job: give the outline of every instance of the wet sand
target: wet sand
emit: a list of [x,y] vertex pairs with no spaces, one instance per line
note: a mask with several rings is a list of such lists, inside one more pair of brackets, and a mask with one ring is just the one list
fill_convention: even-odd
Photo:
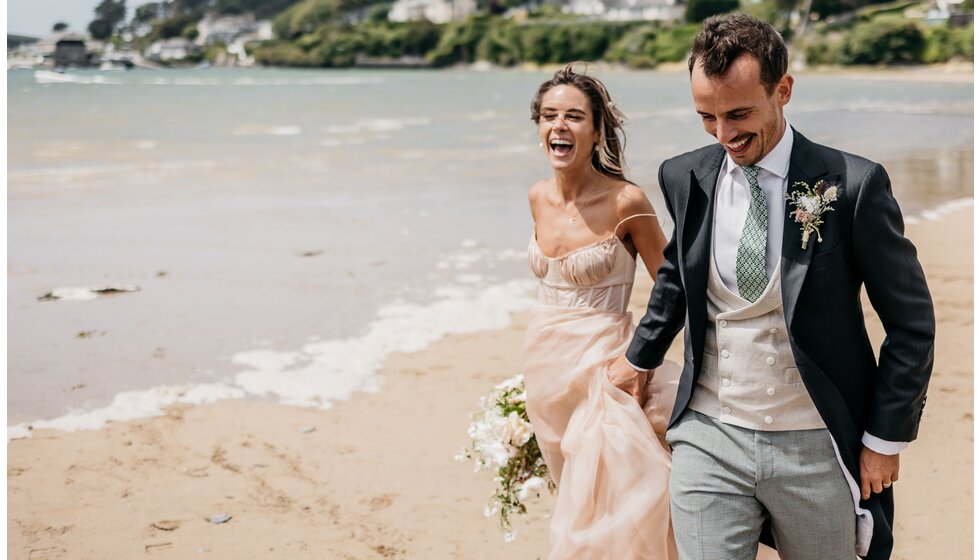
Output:
[[[481,514],[492,483],[487,473],[473,474],[471,465],[452,461],[466,441],[468,415],[492,385],[518,372],[524,319],[519,315],[507,329],[445,338],[419,353],[394,355],[385,365],[380,393],[359,395],[326,411],[235,400],[199,407],[172,406],[163,417],[113,424],[102,430],[65,433],[39,429],[31,438],[8,444],[8,556],[15,559],[94,558],[288,558],[292,559],[445,558],[485,559],[544,558],[547,553],[546,515],[552,503],[548,496],[532,507],[529,518],[517,521],[518,541],[506,546],[495,523]],[[939,220],[909,224],[908,233],[919,249],[936,305],[938,328],[935,371],[919,438],[902,456],[901,480],[897,483],[896,560],[968,558],[973,548],[973,345],[973,208],[968,206],[945,215]],[[639,277],[631,305],[636,317],[643,310],[651,284],[648,277]],[[869,324],[876,342],[883,334],[869,310]],[[667,357],[679,360],[682,342],[680,336]],[[209,516],[231,515],[225,524],[211,523]]]

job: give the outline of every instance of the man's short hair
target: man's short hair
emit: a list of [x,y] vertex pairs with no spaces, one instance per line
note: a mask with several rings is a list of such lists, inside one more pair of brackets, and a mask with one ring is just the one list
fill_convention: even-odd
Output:
[[786,74],[788,66],[788,52],[781,36],[769,23],[742,13],[734,13],[726,15],[710,17],[703,22],[703,28],[695,37],[691,55],[688,62],[691,73],[696,63],[700,64],[706,76],[710,78],[724,74],[733,61],[744,53],[750,54],[758,61],[761,71],[761,79],[770,95],[779,81]]

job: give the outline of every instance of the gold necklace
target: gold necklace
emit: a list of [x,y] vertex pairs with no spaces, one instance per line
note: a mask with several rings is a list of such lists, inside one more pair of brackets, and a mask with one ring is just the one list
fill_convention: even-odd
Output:
[[[576,207],[575,215],[568,218],[568,223],[572,224],[576,223],[577,219],[582,217],[579,209]],[[562,204],[558,204],[564,214],[568,214],[567,210],[567,206]],[[555,185],[555,192],[556,196],[560,201],[563,197],[559,194],[557,185]],[[574,201],[573,204],[574,207]]]

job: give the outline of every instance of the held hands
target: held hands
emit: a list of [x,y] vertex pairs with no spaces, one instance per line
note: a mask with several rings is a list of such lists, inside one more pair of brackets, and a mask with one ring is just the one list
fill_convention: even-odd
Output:
[[634,369],[627,361],[624,356],[621,356],[612,363],[607,371],[607,376],[610,382],[618,388],[631,395],[639,404],[641,408],[644,406],[646,397],[645,387],[648,381],[651,372],[640,372]]
[[870,498],[872,492],[876,494],[882,492],[883,488],[889,488],[899,477],[899,455],[883,455],[864,446],[860,455],[860,463],[861,491],[862,499],[866,500]]

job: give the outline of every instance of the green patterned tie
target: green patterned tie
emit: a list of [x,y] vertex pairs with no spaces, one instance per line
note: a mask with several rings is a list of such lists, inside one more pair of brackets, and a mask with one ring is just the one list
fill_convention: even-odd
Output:
[[751,200],[737,249],[736,260],[736,279],[740,296],[751,302],[756,302],[765,290],[768,283],[766,260],[768,221],[765,197],[758,183],[759,168],[753,165],[741,167],[750,187]]

